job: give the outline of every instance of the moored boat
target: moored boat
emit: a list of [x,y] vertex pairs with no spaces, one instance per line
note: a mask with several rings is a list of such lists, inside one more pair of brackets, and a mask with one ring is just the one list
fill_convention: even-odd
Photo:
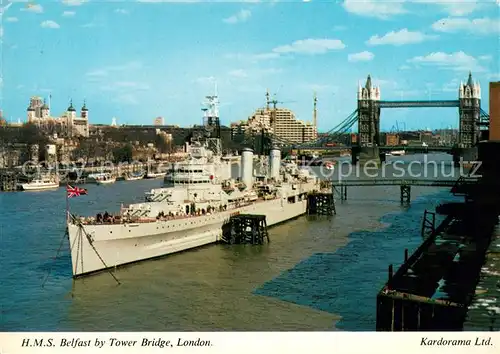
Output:
[[140,180],[144,178],[144,174],[143,173],[140,173],[136,174],[126,174],[124,175],[124,179],[127,181],[131,181]]
[[109,184],[116,182],[116,177],[109,173],[105,173],[101,175],[97,177],[96,176],[95,182],[100,185]]
[[43,190],[54,189],[59,188],[59,181],[57,177],[45,176],[40,176],[27,183],[24,183],[20,184],[21,189],[26,191]]

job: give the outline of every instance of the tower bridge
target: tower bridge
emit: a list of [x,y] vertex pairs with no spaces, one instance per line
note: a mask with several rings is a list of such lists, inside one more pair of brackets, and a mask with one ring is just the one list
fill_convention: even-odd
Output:
[[341,142],[341,137],[350,132],[357,122],[356,142],[352,145],[350,141],[345,145],[351,145],[353,158],[368,159],[378,158],[380,143],[380,126],[381,108],[413,108],[436,107],[458,107],[459,119],[459,129],[458,144],[451,149],[453,155],[459,160],[461,156],[470,155],[469,159],[473,159],[476,144],[481,140],[482,130],[489,125],[489,115],[481,109],[481,88],[479,83],[473,80],[470,71],[466,82],[461,82],[458,88],[458,100],[433,100],[397,101],[381,100],[381,92],[380,87],[373,85],[369,74],[364,87],[358,84],[357,101],[357,109],[324,136],[309,142],[295,143],[284,141],[274,136],[272,140],[276,143],[300,149],[318,149],[332,142]]

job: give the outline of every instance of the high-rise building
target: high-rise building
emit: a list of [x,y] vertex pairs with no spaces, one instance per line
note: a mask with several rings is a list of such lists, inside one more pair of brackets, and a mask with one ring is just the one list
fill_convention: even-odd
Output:
[[489,140],[500,141],[500,82],[490,82],[489,87],[489,113],[490,117],[489,136]]
[[[296,119],[295,114],[290,109],[282,108],[260,108],[255,111],[253,115],[249,117],[247,121],[243,121],[231,124],[231,128],[234,136],[242,131],[255,134],[261,132],[263,128],[264,131],[275,134],[277,138],[288,142],[297,143],[307,142],[317,138],[317,129],[312,123],[303,121]],[[277,121],[274,123],[274,118]]]

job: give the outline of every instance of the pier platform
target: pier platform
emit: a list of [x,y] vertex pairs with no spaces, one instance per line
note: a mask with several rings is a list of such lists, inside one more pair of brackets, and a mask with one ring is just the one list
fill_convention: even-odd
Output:
[[[491,245],[499,219],[500,209],[500,182],[498,178],[500,168],[496,162],[500,149],[500,142],[486,142],[479,145],[479,159],[482,163],[480,171],[481,178],[477,180],[473,188],[468,187],[463,178],[459,179],[452,189],[454,193],[460,192],[464,197],[464,203],[447,203],[436,208],[436,213],[446,216],[444,221],[427,236],[419,248],[409,258],[405,250],[404,263],[393,275],[393,266],[389,265],[388,281],[377,295],[377,310],[376,331],[455,331],[462,330],[468,318],[468,307],[478,307],[478,303],[492,304],[493,299],[479,299],[478,295],[482,293],[481,288],[476,287],[485,271],[487,261],[494,265],[498,257],[492,263]],[[430,224],[425,215],[424,225]],[[497,311],[496,307],[490,305],[492,311]],[[497,283],[488,287],[499,286],[497,277]]]
[[230,217],[229,221],[223,225],[223,231],[222,242],[229,244],[263,244],[266,239],[269,243],[269,237],[267,228],[266,217],[265,215],[244,214],[238,214]]

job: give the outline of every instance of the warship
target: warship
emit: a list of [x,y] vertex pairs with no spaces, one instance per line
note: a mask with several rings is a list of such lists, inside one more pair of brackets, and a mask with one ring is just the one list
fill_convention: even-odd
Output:
[[272,226],[297,217],[306,213],[308,193],[319,189],[319,179],[307,169],[301,168],[294,163],[282,164],[280,148],[272,146],[260,174],[254,173],[254,152],[247,147],[242,150],[238,177],[232,178],[233,159],[222,154],[222,149],[217,95],[206,96],[204,121],[205,133],[194,137],[186,143],[187,158],[183,161],[173,164],[165,176],[163,186],[146,192],[144,202],[122,206],[118,215],[98,215],[94,217],[84,217],[68,214],[67,224],[73,276],[77,277],[114,267],[180,252],[220,241],[223,235],[223,227],[233,215],[244,214],[265,215],[267,225]]

